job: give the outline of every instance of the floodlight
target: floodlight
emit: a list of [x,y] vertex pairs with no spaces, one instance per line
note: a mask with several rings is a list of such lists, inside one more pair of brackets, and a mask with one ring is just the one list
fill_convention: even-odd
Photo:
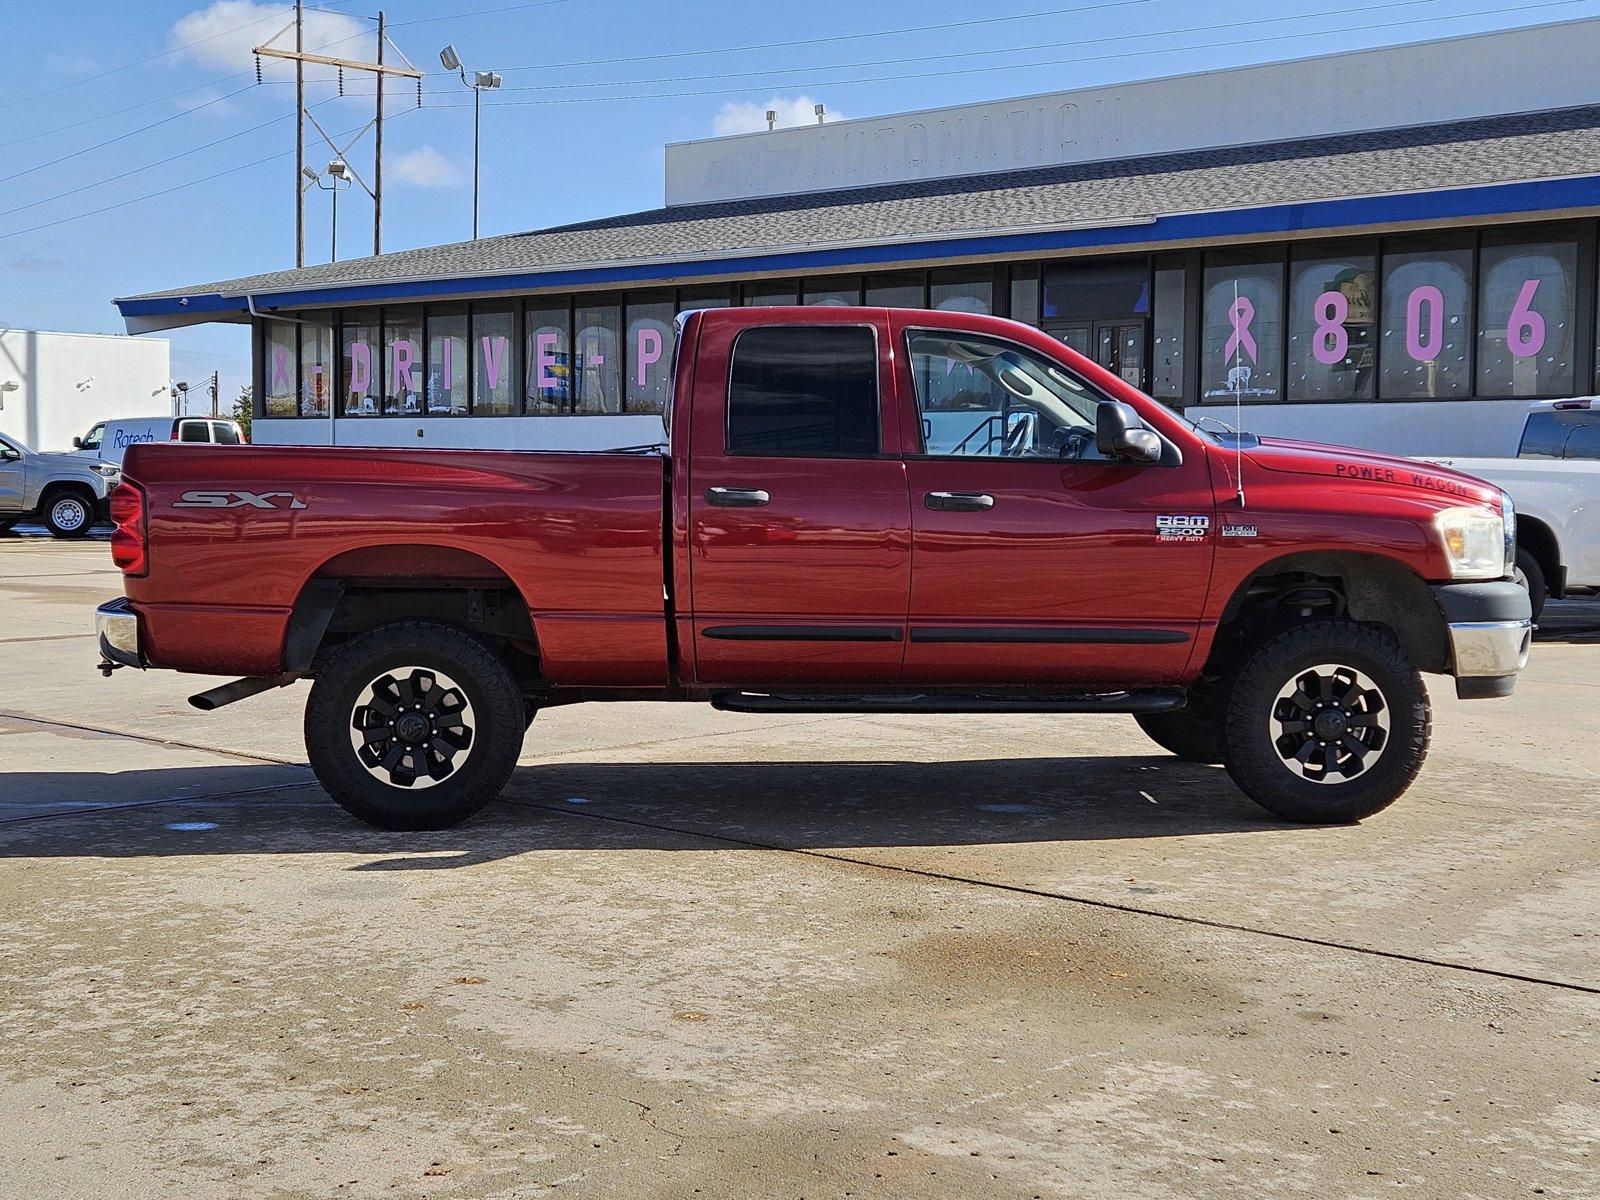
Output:
[[462,65],[456,50],[453,45],[448,45],[440,51],[440,61],[447,71],[458,71]]

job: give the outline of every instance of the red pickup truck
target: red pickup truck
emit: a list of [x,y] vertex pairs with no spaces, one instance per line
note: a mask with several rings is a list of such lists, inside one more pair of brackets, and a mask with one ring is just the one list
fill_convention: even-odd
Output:
[[1346,449],[1206,432],[1040,332],[1011,321],[956,313],[844,308],[750,308],[683,315],[664,446],[600,453],[153,446],[131,448],[112,502],[114,552],[127,592],[98,611],[102,665],[244,676],[193,699],[203,709],[309,677],[305,730],[309,760],[331,796],[360,818],[391,829],[448,827],[488,805],[508,782],[530,721],[542,708],[589,700],[697,700],[740,712],[1130,713],[1159,745],[1189,760],[1221,764],[1252,799],[1291,821],[1356,821],[1392,803],[1419,772],[1430,740],[1430,705],[1419,672],[1451,673],[1461,697],[1508,696],[1527,657],[1531,630],[1528,594],[1510,579],[1515,542],[1513,506],[1498,489],[1448,470]]

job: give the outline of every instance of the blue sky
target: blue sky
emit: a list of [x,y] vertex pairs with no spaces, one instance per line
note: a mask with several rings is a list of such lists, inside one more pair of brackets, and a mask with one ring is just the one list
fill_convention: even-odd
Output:
[[[791,6],[700,0],[669,5],[635,0],[383,0],[393,43],[427,74],[421,110],[412,84],[395,81],[386,95],[385,249],[458,241],[470,235],[471,95],[439,67],[438,48],[453,42],[469,70],[499,70],[506,88],[484,102],[483,233],[511,232],[660,205],[664,143],[750,128],[768,106],[805,120],[816,101],[842,117],[858,117],[1598,15],[1600,0],[1403,0],[998,0],[982,6],[956,0],[812,0]],[[293,264],[293,88],[270,62],[259,86],[250,49],[283,29],[282,6],[249,0],[17,1],[28,19],[7,21],[7,83],[0,95],[0,325],[120,333],[111,297],[277,269]],[[225,402],[248,377],[248,337],[239,326],[213,326],[172,333],[174,377],[194,384],[221,370]],[[332,42],[327,54],[370,56],[377,2],[322,0],[307,21],[307,47]],[[364,124],[373,107],[370,79],[346,76],[344,98],[329,75],[311,85],[315,117],[336,137]],[[371,204],[357,191],[340,199],[340,258],[370,252]],[[327,194],[308,195],[308,262],[326,261],[330,225]],[[319,167],[332,156],[309,127],[307,161]],[[370,134],[350,162],[370,172]]]

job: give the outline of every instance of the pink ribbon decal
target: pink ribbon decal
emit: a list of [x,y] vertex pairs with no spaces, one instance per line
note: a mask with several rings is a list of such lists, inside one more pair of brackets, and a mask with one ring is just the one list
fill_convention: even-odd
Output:
[[1241,346],[1253,365],[1258,360],[1258,346],[1249,328],[1256,313],[1253,304],[1248,298],[1240,296],[1236,299],[1228,311],[1228,316],[1233,332],[1225,345],[1224,358],[1232,359]]
[[293,384],[289,367],[289,353],[286,347],[273,347],[273,392],[279,394],[293,392]]

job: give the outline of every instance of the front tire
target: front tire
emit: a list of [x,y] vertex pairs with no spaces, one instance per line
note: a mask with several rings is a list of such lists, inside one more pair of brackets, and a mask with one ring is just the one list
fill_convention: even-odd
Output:
[[305,710],[305,740],[310,763],[319,781],[337,803],[363,821],[387,830],[445,829],[466,820],[497,798],[510,778],[521,749],[525,727],[522,696],[506,664],[481,640],[455,627],[419,621],[381,627],[348,641],[320,669]]
[[1347,621],[1318,621],[1290,628],[1262,644],[1240,663],[1230,691],[1225,723],[1226,769],[1237,784],[1256,803],[1287,820],[1305,823],[1353,823],[1383,810],[1406,791],[1423,766],[1431,736],[1431,708],[1421,677],[1396,641],[1388,633]]
[[76,491],[62,491],[52,496],[44,508],[44,523],[53,537],[60,539],[77,539],[86,536],[94,524],[94,504],[87,496]]
[[1536,557],[1524,547],[1517,547],[1513,578],[1528,591],[1532,613],[1532,619],[1537,621],[1548,598],[1548,584],[1542,567]]

